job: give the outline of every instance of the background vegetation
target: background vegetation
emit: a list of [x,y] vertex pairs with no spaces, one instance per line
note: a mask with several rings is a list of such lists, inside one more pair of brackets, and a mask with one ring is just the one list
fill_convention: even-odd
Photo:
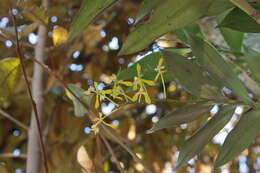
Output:
[[[160,172],[164,173],[211,172],[215,165],[215,172],[227,173],[246,172],[255,173],[260,171],[259,105],[260,87],[260,48],[259,1],[229,0],[214,1],[210,0],[143,0],[97,0],[93,1],[45,0],[2,0],[0,6],[0,173],[29,173],[44,172],[48,173],[91,172],[101,173],[106,172]],[[100,114],[108,116],[102,121],[96,119]],[[143,94],[142,99],[132,99],[139,93]],[[144,86],[132,87],[145,80]],[[116,80],[120,82],[121,89],[115,87]],[[111,92],[121,90],[121,95]],[[28,86],[32,89],[28,93]],[[39,135],[39,123],[41,128]]]

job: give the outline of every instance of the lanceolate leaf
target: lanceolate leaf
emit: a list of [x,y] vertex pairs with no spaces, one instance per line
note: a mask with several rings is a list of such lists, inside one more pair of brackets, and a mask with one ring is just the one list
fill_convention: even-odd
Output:
[[148,132],[151,133],[158,130],[166,128],[177,127],[177,126],[182,124],[191,122],[197,119],[201,116],[204,115],[209,112],[212,107],[212,103],[195,103],[197,104],[188,105],[180,108],[175,111],[171,112],[165,116],[160,119],[159,122],[154,125]]
[[129,35],[124,44],[119,54],[123,55],[124,54],[130,54],[141,50],[147,47],[149,44],[160,36],[166,33],[183,27],[197,20],[207,13],[207,11],[213,0],[197,0],[195,4],[193,0],[165,0],[161,1],[157,8],[155,9],[153,14],[149,20],[144,24],[139,27]]
[[215,0],[217,1],[213,1],[207,12],[207,15],[211,16],[212,15],[216,15],[221,13],[228,9],[232,8],[233,7],[235,6],[229,1],[231,0]]
[[242,116],[238,123],[234,128],[228,135],[222,147],[221,148],[215,163],[216,168],[228,162],[233,159],[245,149],[254,139],[259,133],[260,128],[259,123],[260,125],[260,110],[258,109],[259,110],[254,110],[250,112],[243,115]]
[[227,28],[220,28],[220,30],[225,40],[229,46],[232,52],[235,53],[240,53],[241,51],[244,35],[244,33],[237,31]]
[[86,27],[100,14],[106,9],[119,0],[84,0],[83,4],[82,4],[80,9],[73,21],[72,24],[72,26],[69,33],[68,40],[72,40],[74,37],[83,32]]
[[207,72],[202,70],[196,63],[196,61],[187,58],[178,54],[169,51],[169,50],[166,50],[162,51],[166,62],[168,71],[173,73],[174,77],[176,77],[182,86],[188,91],[198,97],[203,98],[215,100],[224,100],[225,98],[221,95],[220,88],[217,83],[211,79]]
[[178,159],[175,169],[183,166],[186,165],[189,160],[199,153],[200,153],[204,146],[211,141],[214,136],[226,125],[231,118],[233,114],[234,110],[234,107],[226,106],[216,115],[207,122],[203,127],[198,130],[182,145]]
[[140,11],[139,11],[137,16],[136,19],[135,23],[137,23],[141,20],[147,15],[161,3],[161,0],[144,0],[144,3]]
[[[160,52],[155,52],[157,53],[152,53],[148,55],[147,55],[140,60],[138,61],[130,67],[127,68],[122,71],[118,74],[118,79],[123,80],[133,79],[137,74],[136,67],[138,63],[141,67],[143,76],[144,79],[153,80],[155,77],[157,73],[155,70],[155,69],[157,66],[160,58],[162,58],[162,53]],[[170,81],[174,80],[173,75],[168,72],[167,71],[164,75],[166,81]],[[178,51],[177,49],[176,51]]]
[[191,32],[195,35],[203,38],[203,33],[202,33],[200,28],[198,24],[197,23],[193,23],[189,25],[188,25],[185,27],[181,29],[178,29],[173,32],[172,33],[177,36],[179,40],[183,43],[188,45],[189,44],[188,40],[189,40],[187,35],[186,32],[187,31]]
[[20,71],[19,67],[20,63],[19,58],[6,58],[0,61],[0,102],[4,100],[10,93],[15,87],[17,83],[17,80],[19,76]]
[[118,75],[118,79],[123,80],[133,79],[137,74],[136,67],[139,63],[142,68],[143,78],[146,79],[153,80],[156,75],[155,69],[157,65],[159,60],[162,56],[161,52],[155,52],[157,53],[152,53],[148,55],[147,55],[140,60],[136,62],[136,63],[120,72]]
[[251,101],[245,88],[238,78],[237,79],[237,75],[233,72],[231,67],[225,61],[215,48],[207,42],[200,38],[190,35],[189,36],[191,45],[193,53],[198,59],[198,61],[203,68],[210,73],[211,76],[215,79],[220,82],[226,87],[232,90],[237,97],[241,100],[246,102],[250,102]]
[[[254,19],[249,16],[243,11],[239,8],[234,8],[222,21],[219,25],[219,27],[224,27],[233,29],[239,31],[244,32],[259,33],[260,31],[260,24],[257,23]],[[258,10],[260,10],[260,6],[258,6],[254,7]]]
[[[240,53],[241,51],[242,46],[243,42],[244,34],[243,32],[238,32],[240,31],[233,30],[229,28],[222,28],[221,26],[220,30],[226,42],[230,48],[233,53]],[[219,22],[223,20],[228,13],[223,13],[217,17],[217,21]]]
[[248,47],[244,47],[245,53],[245,59],[248,63],[251,71],[255,78],[259,81],[260,81],[260,53]]
[[[89,95],[85,93],[84,94],[84,90],[80,88],[75,85],[71,84],[68,85],[68,86],[71,91],[86,105],[89,106],[91,101],[91,95]],[[74,112],[76,116],[80,116],[78,117],[84,116],[87,111],[84,105],[77,100],[71,93],[68,92],[70,91],[65,91],[67,92],[67,96],[73,101],[74,108]]]

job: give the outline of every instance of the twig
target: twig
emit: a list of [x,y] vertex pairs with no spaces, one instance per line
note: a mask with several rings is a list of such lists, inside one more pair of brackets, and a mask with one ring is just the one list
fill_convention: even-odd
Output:
[[18,120],[13,117],[9,114],[0,108],[0,114],[6,118],[19,126],[24,129],[28,131],[29,128],[24,124]]
[[26,73],[24,61],[24,56],[22,52],[22,50],[19,43],[19,38],[17,26],[16,21],[16,17],[13,13],[12,11],[13,9],[11,0],[8,0],[9,6],[9,10],[10,12],[12,17],[12,21],[14,26],[16,39],[16,53],[20,60],[22,72],[26,83],[27,89],[30,99],[33,109],[37,125],[37,129],[39,134],[40,147],[43,154],[43,158],[45,171],[47,173],[49,173],[47,161],[47,157],[43,141],[43,135],[42,135],[40,122],[38,114],[37,107],[33,99],[33,98],[28,77]]
[[101,138],[105,144],[110,153],[112,157],[112,161],[116,164],[121,173],[124,173],[125,172],[122,167],[115,154],[113,150],[107,140],[103,135],[100,135]]
[[25,154],[14,155],[13,153],[2,153],[4,154],[0,154],[0,158],[17,158],[26,159],[27,157],[27,155]]
[[[32,57],[30,57],[30,60],[34,61],[36,63],[42,67],[44,71],[45,71],[52,76],[54,76],[54,78],[60,82],[63,87],[67,90],[82,104],[87,110],[88,111],[89,111],[88,108],[88,106],[73,92],[61,78],[55,73],[46,65],[43,63]],[[95,116],[91,116],[90,119],[97,117]],[[89,115],[94,115],[92,114],[91,114]]]
[[108,134],[123,148],[132,156],[135,161],[141,163],[143,165],[144,169],[147,173],[152,173],[152,172],[146,165],[143,160],[142,160],[126,145],[115,135],[105,126],[102,125],[102,127],[107,133]]

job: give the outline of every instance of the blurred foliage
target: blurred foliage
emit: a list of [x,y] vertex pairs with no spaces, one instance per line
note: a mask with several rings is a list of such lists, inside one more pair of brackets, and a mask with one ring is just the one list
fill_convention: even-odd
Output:
[[[144,79],[153,80],[156,75],[155,69],[160,58],[164,57],[167,64],[164,75],[167,94],[167,100],[161,99],[164,91],[162,83],[158,82],[155,87],[147,87],[147,92],[152,99],[152,104],[137,103],[133,104],[124,104],[105,119],[107,123],[114,124],[118,121],[118,126],[115,130],[126,142],[135,153],[155,172],[169,173],[171,169],[177,162],[179,149],[187,148],[193,150],[182,155],[183,161],[188,160],[198,153],[198,149],[204,148],[200,154],[187,165],[176,171],[176,173],[184,173],[192,171],[203,173],[211,172],[214,161],[221,145],[212,138],[229,121],[230,113],[224,116],[220,114],[207,121],[213,114],[208,111],[208,105],[206,105],[207,111],[195,109],[201,113],[194,122],[188,115],[185,120],[176,118],[183,123],[188,123],[161,130],[151,134],[145,133],[163,116],[178,112],[180,106],[184,112],[190,112],[185,107],[196,100],[203,101],[217,97],[220,101],[225,100],[223,95],[220,91],[220,87],[227,86],[234,91],[235,95],[230,96],[235,100],[237,95],[243,101],[250,102],[245,88],[236,77],[245,68],[252,71],[254,77],[258,80],[258,70],[254,63],[259,56],[259,52],[247,48],[247,60],[240,58],[242,43],[233,39],[237,37],[232,29],[236,29],[244,32],[258,32],[259,25],[254,20],[250,22],[253,26],[245,24],[240,28],[241,21],[237,20],[239,24],[230,24],[232,15],[239,13],[244,21],[244,12],[236,8],[230,11],[223,20],[218,20],[220,26],[227,26],[230,30],[221,30],[223,36],[218,33],[218,37],[227,43],[219,46],[214,42],[210,44],[201,39],[207,38],[207,32],[200,30],[201,24],[193,21],[207,15],[217,14],[232,7],[231,3],[224,1],[216,2],[206,11],[199,11],[200,8],[206,9],[211,2],[200,1],[186,9],[185,5],[195,3],[189,0],[178,1],[185,10],[185,15],[179,16],[174,13],[180,7],[173,1],[165,1],[163,6],[157,9],[155,0],[151,7],[139,0],[126,0],[117,2],[105,11],[107,4],[95,11],[99,16],[94,19],[88,19],[87,23],[80,25],[85,18],[78,19],[80,31],[76,30],[72,35],[75,39],[64,43],[68,33],[71,29],[72,21],[79,10],[83,1],[57,0],[50,1],[50,8],[45,12],[40,6],[41,0],[16,0],[17,19],[26,59],[26,71],[32,76],[33,63],[28,59],[34,56],[35,39],[39,24],[47,25],[48,29],[47,49],[48,55],[45,60],[46,65],[69,85],[70,89],[96,112],[95,107],[95,99],[80,95],[96,82],[104,84],[104,89],[111,90],[111,74],[118,74],[118,80],[133,80],[137,75],[136,69],[139,63],[142,69]],[[66,95],[66,91],[60,83],[52,76],[45,73],[44,80],[44,111],[46,122],[48,141],[47,149],[50,169],[52,173],[64,173],[88,171],[100,173],[112,171],[118,173],[118,169],[100,136],[94,134],[91,130],[91,122],[85,114],[85,110],[80,103],[71,96]],[[0,88],[0,108],[15,118],[29,126],[31,107],[23,77],[17,78],[19,62],[7,66],[3,66],[4,62],[12,60],[6,57],[15,57],[14,29],[8,11],[8,4],[6,0],[0,3]],[[0,115],[0,173],[14,172],[18,169],[25,170],[27,140],[28,132]],[[232,173],[241,172],[241,158],[246,158],[243,164],[247,166],[249,172],[255,172],[260,171],[259,152],[260,140],[258,136],[253,143],[238,157],[220,168],[216,169],[216,172],[227,169]],[[111,139],[109,141],[118,159],[128,173],[144,172],[142,165],[134,161],[130,155]],[[252,131],[248,138],[257,137],[256,126],[249,127],[239,122],[243,127],[240,136],[235,136],[235,143],[247,135],[247,130]],[[213,45],[221,52],[228,52],[242,66],[227,65]],[[125,40],[127,41],[121,54],[126,53],[133,53],[132,55],[117,55]],[[186,34],[191,32],[200,38],[190,43],[192,37]],[[202,62],[191,60],[193,55],[203,57]],[[231,126],[237,122],[241,114],[235,114]],[[107,100],[101,103],[101,108],[110,108]],[[250,121],[259,121],[259,116],[254,115]],[[155,111],[149,112],[149,106],[155,107]],[[204,47],[209,47],[210,52],[204,52]],[[145,35],[155,30],[155,35]],[[188,142],[183,142],[195,132]],[[169,21],[167,13],[173,13]],[[208,21],[215,21],[215,17],[210,17]],[[2,84],[9,72],[8,80]],[[158,51],[163,48],[170,48],[165,51]],[[201,131],[208,132],[204,137]],[[133,90],[129,90],[130,95],[134,94]],[[228,140],[226,145],[232,148]],[[225,113],[231,111],[229,106]],[[180,19],[184,23],[177,23]],[[82,32],[79,36],[73,35]],[[135,53],[138,49],[142,52]],[[193,51],[191,54],[190,44]],[[176,25],[174,29],[171,25]],[[133,20],[137,17],[138,21]]]

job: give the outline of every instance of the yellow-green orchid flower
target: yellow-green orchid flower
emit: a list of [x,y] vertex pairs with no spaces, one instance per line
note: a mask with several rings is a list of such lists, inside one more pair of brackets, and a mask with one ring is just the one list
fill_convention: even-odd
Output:
[[114,125],[107,123],[103,120],[107,117],[109,116],[106,116],[99,112],[99,117],[94,119],[95,123],[95,124],[91,126],[92,131],[93,129],[94,134],[97,134],[99,131],[99,127],[97,127],[101,124],[105,124],[103,125],[110,127],[114,129],[116,128]]
[[127,102],[130,101],[132,101],[131,97],[128,96],[125,92],[122,86],[122,85],[130,87],[131,86],[133,86],[133,83],[128,81],[118,80],[115,74],[113,74],[112,77],[113,82],[112,95],[113,98],[116,99],[122,100],[122,96],[121,98],[122,95]]
[[151,100],[148,94],[146,87],[146,85],[150,86],[154,86],[155,85],[154,81],[150,80],[142,79],[142,75],[141,68],[140,64],[137,64],[136,71],[137,69],[137,75],[134,79],[133,89],[134,91],[139,90],[133,97],[132,101],[137,101],[137,99],[140,103],[142,96],[144,96],[145,100],[146,103],[150,104],[151,102]]
[[165,100],[166,98],[166,89],[165,82],[163,74],[166,72],[165,67],[163,64],[164,63],[164,59],[162,58],[160,58],[157,66],[155,69],[155,70],[157,73],[157,74],[154,80],[156,83],[158,80],[160,76],[163,87],[163,96]]
[[109,94],[112,94],[112,90],[111,89],[103,90],[99,90],[98,87],[98,83],[96,82],[94,82],[94,87],[90,87],[87,91],[87,92],[92,93],[96,94],[95,95],[95,107],[96,109],[99,108],[100,104],[101,101],[106,100],[110,101],[111,102],[117,106],[118,106],[118,103],[117,105],[114,101],[105,95]]

